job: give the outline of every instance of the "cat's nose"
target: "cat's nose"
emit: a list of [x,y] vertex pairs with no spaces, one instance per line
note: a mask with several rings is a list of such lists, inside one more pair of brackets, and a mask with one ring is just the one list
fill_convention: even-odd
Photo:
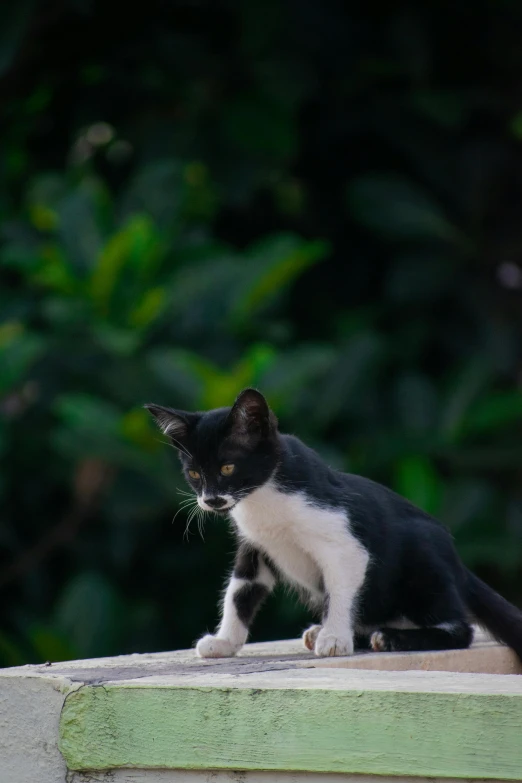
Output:
[[222,497],[217,496],[215,497],[205,498],[205,503],[212,508],[219,509],[224,507],[227,503],[226,499]]

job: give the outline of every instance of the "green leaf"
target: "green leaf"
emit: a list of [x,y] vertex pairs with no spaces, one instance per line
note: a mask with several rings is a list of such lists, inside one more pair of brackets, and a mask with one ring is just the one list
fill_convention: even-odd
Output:
[[219,372],[212,378],[208,376],[203,391],[202,408],[209,409],[230,405],[239,392],[246,387],[260,385],[260,378],[272,365],[275,355],[273,347],[263,344],[255,344],[246,352],[245,356],[228,371]]
[[83,276],[92,268],[103,246],[107,227],[110,217],[111,200],[104,185],[98,179],[91,177],[83,178],[76,188],[67,192],[58,203],[56,208],[58,215],[58,234],[64,251],[70,263],[77,273]]
[[501,392],[490,392],[487,398],[474,404],[465,417],[462,426],[468,433],[478,433],[496,431],[501,428],[514,425],[522,421],[522,393],[518,389]]
[[137,215],[147,215],[152,222],[163,232],[167,233],[171,236],[176,236],[180,228],[180,218],[183,202],[184,183],[183,178],[183,165],[177,160],[160,159],[139,169],[130,184],[122,199],[120,213],[126,223]]
[[441,410],[438,430],[441,440],[448,441],[457,441],[461,433],[468,410],[486,387],[491,377],[491,370],[488,363],[482,356],[473,357],[464,364],[459,366],[452,379],[441,404]]
[[46,349],[46,344],[42,337],[25,331],[24,327],[16,322],[8,322],[0,325],[0,395],[4,394],[25,381],[32,367],[44,353]]
[[348,204],[352,216],[365,227],[392,239],[414,240],[419,239],[435,239],[452,242],[459,240],[459,232],[448,220],[435,200],[412,182],[395,175],[375,175],[363,177],[352,182],[348,188]]
[[92,326],[93,336],[98,344],[108,353],[123,357],[131,356],[138,350],[143,338],[142,332],[132,328],[115,326],[109,323],[97,322]]
[[165,385],[173,399],[178,400],[179,407],[191,403],[196,406],[202,398],[204,384],[207,377],[213,377],[214,368],[189,351],[171,348],[158,347],[152,350],[147,359],[147,368]]
[[283,414],[288,415],[294,415],[305,406],[310,394],[315,401],[319,383],[332,368],[336,355],[334,348],[326,344],[309,343],[301,345],[296,348],[274,356],[262,377],[262,386],[266,391],[273,406]]
[[209,324],[219,324],[220,340],[224,329],[228,331],[229,315],[232,300],[235,296],[235,290],[242,278],[244,271],[241,261],[230,251],[225,252],[221,249],[210,249],[208,257],[205,251],[202,257],[193,257],[192,252],[182,258],[167,284],[167,299],[164,311],[176,326],[176,333],[183,333],[188,344],[193,344],[192,335],[196,336],[197,343],[201,345],[216,333],[215,327],[209,328]]
[[407,498],[414,504],[425,511],[433,515],[437,515],[441,506],[442,496],[442,484],[439,476],[433,464],[428,458],[419,455],[406,457],[400,460],[396,466],[394,486],[395,491]]
[[272,364],[275,353],[270,346],[263,344],[253,344],[241,360],[227,369],[222,369],[192,352],[172,349],[157,351],[152,355],[150,361],[155,373],[174,391],[184,399],[191,400],[192,407],[207,409],[230,405],[239,392],[245,387],[258,385],[262,376]]
[[65,295],[75,295],[79,290],[79,280],[75,273],[75,271],[64,254],[62,248],[57,245],[49,243],[41,246],[38,260],[38,264],[31,276],[31,282],[38,284],[44,287]]
[[13,241],[6,241],[0,247],[0,266],[9,269],[13,269],[20,273],[29,277],[31,272],[35,269],[38,263],[38,250],[34,242],[29,237],[25,236],[18,237]]
[[57,173],[48,173],[46,174],[41,174],[31,181],[26,194],[26,202],[27,208],[30,214],[34,211],[40,209],[47,210],[51,212],[53,216],[53,223],[55,224],[57,220],[57,212],[62,201],[67,195],[69,191],[65,177]]
[[210,178],[207,166],[199,161],[193,161],[185,166],[183,171],[184,179],[183,202],[180,212],[184,220],[208,222],[213,218],[219,205],[218,193]]
[[338,347],[332,365],[318,389],[321,405],[315,406],[310,417],[319,428],[325,428],[337,419],[341,420],[347,413],[351,416],[358,411],[362,401],[367,399],[369,385],[373,383],[383,359],[384,345],[382,337],[376,332],[366,328],[365,324],[358,324],[354,335]]
[[126,466],[139,469],[143,453],[126,440],[122,428],[123,417],[119,410],[106,400],[80,393],[70,393],[59,397],[56,402],[54,408],[61,422],[52,432],[51,443],[57,451],[69,459],[78,460],[96,458],[104,465]]
[[250,248],[244,263],[243,273],[237,286],[231,308],[230,317],[235,324],[240,324],[278,295],[301,275],[305,270],[324,258],[328,250],[328,245],[322,241],[308,242],[291,235],[281,235],[260,241]]
[[[127,222],[124,227],[111,237],[99,253],[92,271],[89,290],[93,300],[104,313],[108,312],[111,299],[119,283],[129,285],[129,273],[142,284],[154,276],[161,253],[161,244],[156,230],[151,220],[145,215],[134,215]],[[135,311],[139,309],[139,304]]]
[[164,288],[157,287],[145,291],[140,302],[136,306],[129,314],[129,324],[138,329],[142,329],[151,325],[158,317],[164,309],[166,298],[166,292]]
[[55,404],[55,409],[59,416],[70,426],[76,429],[85,431],[94,430],[117,432],[119,427],[120,415],[118,410],[105,400],[96,398],[84,393],[71,393],[59,396]]

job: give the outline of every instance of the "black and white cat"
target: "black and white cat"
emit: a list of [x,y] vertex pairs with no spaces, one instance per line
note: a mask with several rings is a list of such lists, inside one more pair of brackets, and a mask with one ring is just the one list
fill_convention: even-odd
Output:
[[312,626],[302,636],[305,646],[319,656],[349,655],[357,648],[391,651],[467,648],[472,640],[471,620],[477,620],[497,638],[514,649],[522,660],[522,613],[467,570],[458,557],[448,531],[433,518],[387,488],[365,478],[333,470],[313,451],[292,435],[280,434],[276,419],[262,394],[252,388],[242,392],[233,406],[196,414],[154,405],[146,406],[179,452],[185,476],[203,510],[229,515],[235,526],[239,542],[234,569],[226,590],[221,623],[215,635],[206,635],[197,642],[197,653],[203,657],[227,657],[236,654],[246,641],[254,614],[280,577],[295,586],[321,614],[321,625]]

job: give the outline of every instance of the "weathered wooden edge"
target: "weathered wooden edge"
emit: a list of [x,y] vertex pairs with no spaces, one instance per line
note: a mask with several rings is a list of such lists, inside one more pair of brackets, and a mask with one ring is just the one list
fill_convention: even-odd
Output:
[[505,686],[506,677],[498,676],[504,683],[501,694],[469,688],[470,676],[481,682],[482,675],[468,675],[463,690],[431,689],[434,673],[425,674],[427,685],[424,691],[417,680],[416,690],[393,689],[391,673],[378,673],[372,688],[364,676],[360,687],[353,686],[353,671],[347,688],[343,686],[342,675],[338,670],[330,688],[308,687],[296,681],[283,687],[280,676],[276,686],[249,687],[241,676],[241,686],[205,683],[165,685],[138,681],[84,687],[66,697],[60,724],[60,747],[70,770],[103,770],[127,767],[158,769],[274,770],[452,778],[522,780],[522,690],[513,684],[513,694]]

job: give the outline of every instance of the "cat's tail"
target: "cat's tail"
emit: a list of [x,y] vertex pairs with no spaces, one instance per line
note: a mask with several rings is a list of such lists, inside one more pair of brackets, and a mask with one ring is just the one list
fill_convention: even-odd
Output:
[[479,623],[484,627],[499,641],[507,645],[514,650],[522,662],[522,612],[502,597],[471,572],[467,570],[467,601],[469,608]]

